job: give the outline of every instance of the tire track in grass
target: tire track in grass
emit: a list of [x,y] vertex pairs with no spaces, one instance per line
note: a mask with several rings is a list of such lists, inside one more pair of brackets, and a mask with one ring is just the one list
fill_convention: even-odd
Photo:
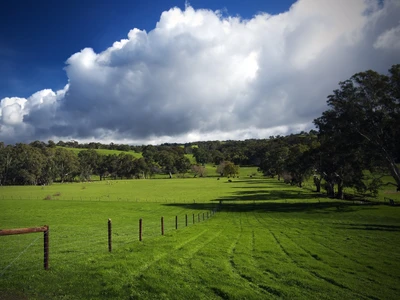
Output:
[[[257,216],[255,212],[253,212],[255,218],[257,222],[261,225],[260,227],[261,229],[265,229],[269,230],[266,223],[260,221],[260,220]],[[269,269],[266,270],[266,271],[274,276],[276,279],[281,278],[280,274],[277,272],[273,270]]]
[[136,276],[141,273],[147,270],[148,269],[155,263],[166,257],[166,256],[172,252],[182,248],[189,243],[197,239],[206,233],[210,229],[205,229],[198,234],[188,239],[174,247],[173,250],[162,253],[155,256],[154,255],[154,259],[149,262],[145,264],[140,268],[138,270],[135,275]]
[[[272,231],[267,227],[267,229],[273,237],[275,241],[279,246],[282,251],[298,268],[303,270],[310,274],[314,277],[318,278],[326,282],[339,288],[348,290],[354,293],[352,290],[330,278],[326,277],[325,277],[314,271],[311,271],[305,268],[298,263],[283,246],[280,241]],[[304,251],[305,250],[301,247],[284,233],[280,232],[284,235],[293,243],[298,247]],[[273,220],[277,223],[284,223],[279,220],[276,219],[269,216],[268,217],[272,220]]]
[[[280,292],[271,287],[266,286],[257,284],[254,283],[252,278],[241,272],[236,264],[234,260],[234,256],[236,251],[237,246],[243,234],[243,228],[242,219],[243,218],[239,217],[240,223],[239,222],[240,232],[236,236],[234,240],[230,246],[227,251],[228,253],[228,257],[229,263],[232,273],[238,278],[245,281],[248,285],[255,293],[264,295],[268,294],[271,296],[280,296],[281,294]],[[251,257],[254,262],[254,229],[252,232],[252,240],[251,242],[252,246],[252,250]],[[246,219],[248,222],[248,216],[246,213]]]
[[[361,298],[370,299],[375,299],[372,297],[363,295],[340,283],[333,279],[329,277],[324,276],[315,271],[308,270],[295,260],[289,252],[283,246],[280,241],[272,231],[268,228],[269,232],[270,232],[281,249],[285,254],[293,263],[295,265],[299,268],[305,271],[314,277],[317,278],[338,288],[347,290],[348,291]],[[286,236],[288,239],[290,241],[298,247],[304,251],[305,250],[283,232],[281,233]],[[268,217],[273,220],[274,220],[279,223],[280,221],[275,219],[271,217]],[[331,267],[330,265],[326,264],[325,265]],[[311,255],[315,260],[316,258]],[[309,252],[305,251],[305,252],[309,254]],[[320,261],[317,262],[319,262],[324,263]]]
[[[268,293],[278,297],[282,297],[283,295],[281,291],[265,284],[258,283],[257,286]],[[253,262],[253,265],[258,269],[260,269],[259,265],[255,257],[256,248],[255,245],[256,244],[255,241],[256,240],[255,236],[255,232],[256,231],[252,230],[251,250],[251,258]],[[277,278],[277,273],[275,272],[273,273],[269,272],[272,274]]]
[[[346,260],[348,260],[368,270],[368,272],[371,272],[370,268],[363,263],[362,263],[357,260],[347,256],[340,252],[318,241],[307,235],[301,234],[297,229],[297,232],[310,241],[323,248],[324,248],[338,256]],[[283,235],[294,244],[320,263],[321,263],[331,268],[338,268],[332,265],[327,263],[319,258],[318,255],[313,254],[312,252],[303,247],[287,234],[282,232]],[[363,294],[363,292],[368,292],[364,289],[361,293],[343,285],[343,288],[348,290],[361,297],[365,297],[369,299],[378,299],[373,296],[367,294]],[[333,281],[341,285],[341,284],[337,282],[333,279],[322,275],[315,271],[311,271],[315,275],[322,278],[327,281]],[[393,275],[379,270],[373,269],[375,272],[388,277],[392,279]],[[368,278],[365,279],[371,282],[378,284],[375,280]],[[353,273],[347,271],[343,271],[346,273],[351,275],[355,274]],[[394,290],[391,284],[387,284],[390,289]],[[326,235],[321,235],[322,238],[327,239]],[[285,221],[281,222],[289,225],[289,222]],[[275,220],[279,223],[279,220],[269,217]]]
[[[310,240],[318,244],[331,251],[337,255],[342,257],[347,260],[351,261],[356,264],[363,267],[368,268],[370,271],[371,269],[366,266],[365,265],[365,264],[354,258],[350,257],[335,249],[318,240],[316,240],[310,237],[306,237]],[[373,269],[373,271],[382,275],[390,277],[396,277],[398,280],[400,277],[397,276],[393,274],[390,274],[381,270]],[[321,237],[325,239],[327,238],[325,237]],[[351,274],[353,273],[348,273]]]
[[[192,248],[183,255],[181,259],[186,260],[190,259],[198,252],[213,241],[218,237],[219,237],[224,230],[225,228],[223,229],[218,230],[220,231],[213,231],[213,232],[212,236],[205,241],[197,244],[196,246]],[[176,250],[181,250],[189,243],[185,243],[183,246],[176,248]],[[198,240],[196,239],[195,239],[191,241]]]
[[[346,260],[348,260],[360,266],[367,268],[364,263],[362,263],[359,261],[346,255],[319,241],[307,235],[302,234],[298,229],[297,231],[301,236],[306,238],[310,241],[316,244],[321,246],[329,251],[330,251],[341,257]],[[330,267],[334,267],[329,264],[320,260],[316,255],[312,253],[308,250],[301,246],[286,234],[282,233],[283,234],[290,240],[297,245],[304,251],[309,255],[320,262],[325,264]],[[376,272],[389,277],[393,277],[393,275],[376,269],[372,269]],[[270,217],[269,218],[274,220],[278,222],[284,223],[289,226],[289,222],[285,221],[280,221],[274,218]],[[324,234],[323,238],[325,239],[327,238]],[[351,273],[346,272],[350,275]]]

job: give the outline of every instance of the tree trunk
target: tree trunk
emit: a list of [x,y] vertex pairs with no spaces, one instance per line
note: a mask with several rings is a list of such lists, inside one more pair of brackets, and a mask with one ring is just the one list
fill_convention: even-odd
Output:
[[334,184],[333,182],[329,182],[327,181],[325,185],[325,188],[327,192],[328,197],[333,198],[334,196]]
[[316,187],[316,192],[319,193],[320,193],[321,189],[321,178],[319,178],[316,176],[314,176],[314,183]]
[[395,180],[397,185],[397,191],[399,191],[400,189],[400,171],[397,166],[395,162],[391,160],[390,160],[388,165],[389,167],[390,172],[392,176]]
[[343,186],[343,182],[340,180],[338,183],[338,191],[336,197],[337,195],[337,198],[342,200],[344,199]]

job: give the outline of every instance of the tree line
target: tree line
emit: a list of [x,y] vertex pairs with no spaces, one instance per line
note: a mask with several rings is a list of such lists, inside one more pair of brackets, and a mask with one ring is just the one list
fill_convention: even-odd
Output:
[[93,175],[98,175],[101,180],[105,178],[149,178],[155,174],[160,173],[165,173],[170,175],[180,173],[184,174],[190,169],[191,165],[189,159],[185,156],[182,147],[159,147],[149,146],[144,149],[143,153],[143,157],[136,158],[131,154],[124,152],[117,154],[102,155],[93,149],[83,149],[77,154],[67,148],[57,147],[51,143],[47,144],[34,142],[30,144],[19,143],[15,145],[5,145],[0,142],[0,183],[3,185],[39,185],[50,184],[55,181],[64,182],[70,182],[78,179],[82,181],[90,181]]
[[[148,178],[158,173],[172,174],[183,174],[191,170],[195,176],[205,176],[205,164],[213,164],[219,176],[234,176],[238,174],[238,166],[256,166],[266,176],[276,177],[290,184],[301,186],[305,180],[312,177],[317,192],[323,188],[330,197],[345,198],[344,188],[350,187],[361,194],[376,194],[380,186],[384,175],[391,175],[398,190],[400,189],[400,174],[398,166],[400,158],[400,65],[393,65],[387,75],[371,71],[357,73],[347,80],[339,83],[339,88],[329,95],[327,100],[328,110],[314,121],[317,130],[284,136],[272,136],[266,139],[251,139],[243,141],[201,141],[193,143],[132,146],[128,145],[92,143],[80,144],[75,141],[57,143],[36,141],[30,144],[3,145],[0,141],[0,184],[49,184],[54,181],[89,180],[94,173],[102,179],[106,177],[117,178]],[[98,154],[94,149],[108,149],[141,152],[143,157],[137,158],[128,153],[105,155]],[[59,146],[85,149],[77,155],[66,149]],[[194,166],[184,154],[192,154],[196,161]]]

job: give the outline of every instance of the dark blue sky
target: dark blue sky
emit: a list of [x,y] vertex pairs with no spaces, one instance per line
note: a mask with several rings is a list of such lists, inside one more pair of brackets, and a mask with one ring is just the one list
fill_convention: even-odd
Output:
[[[0,2],[0,99],[9,96],[28,97],[36,91],[48,88],[55,90],[60,89],[67,83],[67,78],[63,68],[68,57],[86,47],[91,47],[98,53],[110,46],[115,41],[125,38],[130,29],[137,28],[149,31],[154,28],[162,12],[174,6],[184,8],[186,2],[173,0],[169,1],[159,0],[152,1],[104,0],[72,0],[68,1],[48,0],[14,0]],[[243,18],[250,18],[258,12],[262,11],[274,14],[288,10],[294,1],[290,0],[258,1],[226,0],[192,0],[189,4],[196,9],[201,8],[207,8],[212,10],[223,9],[230,15],[239,15]]]

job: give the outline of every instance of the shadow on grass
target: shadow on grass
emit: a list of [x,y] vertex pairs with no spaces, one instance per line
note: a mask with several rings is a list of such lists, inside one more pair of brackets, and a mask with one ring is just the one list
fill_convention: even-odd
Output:
[[[236,190],[230,195],[214,199],[207,203],[179,204],[180,203],[163,204],[169,206],[181,206],[189,209],[206,210],[211,210],[217,208],[219,211],[232,212],[259,211],[264,212],[300,212],[304,211],[308,212],[325,213],[340,213],[353,211],[360,208],[360,205],[355,205],[353,201],[333,200],[328,200],[326,196],[308,190],[290,186],[282,182],[274,182],[269,179],[251,179],[241,180],[237,179],[231,182],[226,182],[226,184],[231,184],[233,189],[246,189],[244,190]],[[370,203],[367,204],[363,203],[363,209],[371,209]],[[244,186],[236,186],[239,184],[247,184]]]
[[333,213],[342,213],[351,212],[362,208],[363,210],[368,209],[374,209],[374,207],[365,205],[361,206],[350,203],[334,202],[295,202],[297,203],[290,202],[286,203],[278,202],[257,202],[256,201],[247,203],[223,202],[220,204],[215,202],[213,203],[202,203],[184,204],[174,203],[162,204],[166,206],[174,206],[183,207],[187,209],[200,210],[212,210],[216,208],[222,212],[248,212],[253,211],[269,213],[272,212],[284,212],[291,213],[295,212],[322,213],[330,214]]
[[358,230],[378,231],[389,231],[400,232],[400,226],[392,225],[372,224],[344,224],[340,226],[339,227],[343,229]]
[[278,200],[300,200],[324,198],[324,197],[320,195],[315,193],[305,192],[303,190],[299,191],[283,190],[270,190],[261,189],[257,190],[243,191],[238,191],[234,193],[230,196],[223,197],[213,200],[214,201],[255,201],[264,200],[262,201],[271,200],[271,201]]

